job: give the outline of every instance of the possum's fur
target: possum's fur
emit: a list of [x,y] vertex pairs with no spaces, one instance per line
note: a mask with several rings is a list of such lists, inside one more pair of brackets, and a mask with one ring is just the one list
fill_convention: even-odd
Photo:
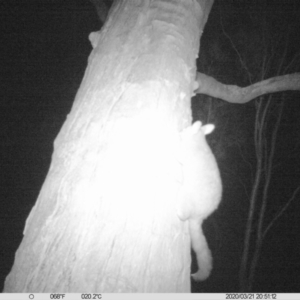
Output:
[[201,122],[197,121],[191,126],[184,130],[181,134],[181,142],[179,158],[183,172],[183,183],[179,194],[179,198],[177,210],[178,217],[183,221],[188,220],[191,239],[192,248],[196,254],[199,271],[192,275],[194,280],[201,281],[208,278],[212,269],[212,256],[205,237],[202,230],[202,224],[205,219],[216,210],[221,200],[222,189],[222,185],[218,166],[214,156],[209,146],[206,141],[205,135],[211,133],[214,129],[214,125],[210,124],[202,126]]

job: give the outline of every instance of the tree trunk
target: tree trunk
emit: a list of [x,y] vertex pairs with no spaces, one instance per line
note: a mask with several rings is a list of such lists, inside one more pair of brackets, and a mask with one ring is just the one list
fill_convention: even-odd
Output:
[[190,104],[196,71],[195,62],[199,47],[199,38],[202,32],[212,4],[210,0],[145,1],[121,0],[114,5],[106,23],[100,32],[91,34],[90,39],[95,47],[90,56],[84,78],[75,99],[72,109],[55,141],[50,169],[36,203],[27,219],[22,242],[16,254],[13,267],[5,282],[5,292],[190,292],[190,242],[186,223],[179,220],[175,213],[177,192],[181,182],[181,168],[176,156],[179,139],[178,132],[191,123],[191,111]]

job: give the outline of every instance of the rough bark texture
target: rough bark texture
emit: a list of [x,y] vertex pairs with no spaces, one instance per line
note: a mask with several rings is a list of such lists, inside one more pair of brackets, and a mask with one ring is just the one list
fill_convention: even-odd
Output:
[[86,72],[71,111],[54,143],[54,151],[49,172],[39,195],[38,199],[27,220],[23,240],[16,254],[14,265],[5,282],[4,292],[190,292],[190,244],[186,225],[177,218],[175,211],[177,190],[181,179],[180,167],[176,157],[176,149],[178,141],[178,131],[189,124],[191,120],[190,100],[195,76],[195,61],[199,46],[199,38],[211,6],[211,1],[145,1],[123,0],[114,5],[101,32],[95,33],[90,37],[95,47],[90,56]]

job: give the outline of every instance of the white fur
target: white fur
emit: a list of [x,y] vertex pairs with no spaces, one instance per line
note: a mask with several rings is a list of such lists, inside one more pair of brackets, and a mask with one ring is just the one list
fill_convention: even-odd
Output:
[[181,135],[182,140],[180,150],[180,156],[179,160],[182,165],[183,175],[183,184],[179,194],[178,208],[177,211],[178,217],[183,221],[188,220],[192,247],[196,254],[199,270],[191,276],[196,280],[204,280],[208,278],[212,269],[212,256],[205,237],[202,231],[202,222],[211,214],[216,210],[221,200],[222,189],[222,185],[218,166],[214,156],[209,146],[206,141],[205,135],[210,133],[214,130],[215,126],[211,124],[203,125],[199,120],[191,126],[184,130]]

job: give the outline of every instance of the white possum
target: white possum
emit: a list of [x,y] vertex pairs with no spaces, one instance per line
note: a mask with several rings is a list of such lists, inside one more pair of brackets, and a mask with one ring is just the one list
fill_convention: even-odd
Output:
[[192,248],[196,254],[199,271],[192,275],[193,279],[197,281],[201,281],[207,279],[210,275],[212,268],[212,256],[205,237],[202,230],[202,224],[205,219],[216,210],[221,200],[222,186],[219,170],[216,160],[206,140],[205,135],[211,133],[215,127],[212,123],[202,126],[202,122],[198,121],[191,126],[181,132],[181,142],[179,160],[182,165],[183,179],[183,183],[179,193],[177,212],[178,217],[183,221],[187,220],[189,223],[189,229]]

